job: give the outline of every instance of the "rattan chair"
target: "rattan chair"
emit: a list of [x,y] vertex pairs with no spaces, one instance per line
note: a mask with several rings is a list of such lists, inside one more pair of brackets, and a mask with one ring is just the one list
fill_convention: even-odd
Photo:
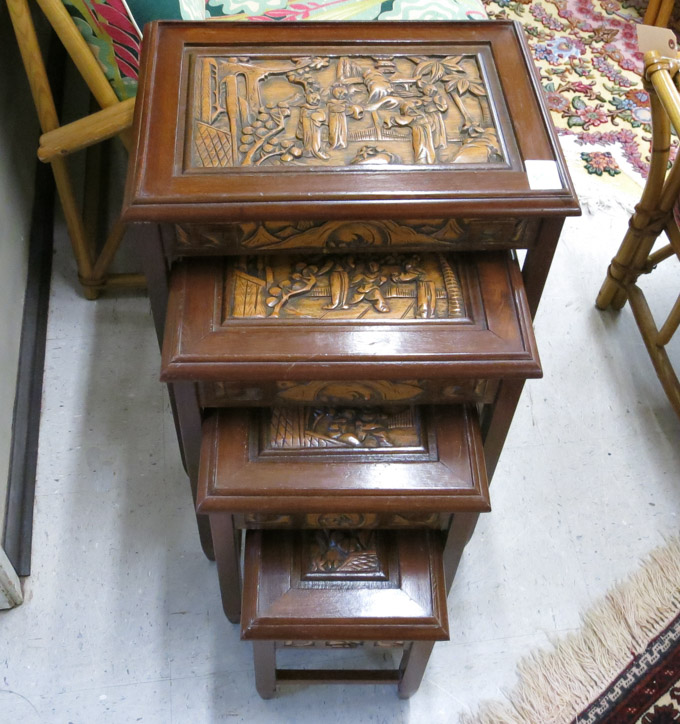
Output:
[[[96,251],[94,236],[85,222],[64,157],[116,135],[129,147],[141,37],[140,27],[150,19],[196,19],[247,20],[250,16],[242,12],[225,17],[227,10],[220,3],[206,4],[201,0],[171,0],[160,4],[152,0],[136,4],[136,13],[132,14],[128,5],[120,0],[35,0],[64,46],[102,110],[67,125],[60,125],[29,7],[29,0],[6,0],[43,132],[38,153],[39,159],[51,163],[78,267],[78,272],[86,298],[95,299],[103,289],[119,286],[143,286],[144,278],[137,274],[110,274],[109,269],[124,234],[124,226],[119,222],[115,223],[100,251]],[[254,17],[269,20],[281,19],[282,14],[289,20],[346,20],[372,13],[377,17],[383,11],[381,0],[338,0],[328,3],[318,3],[315,10],[303,9],[290,0],[290,8],[273,10],[270,17]],[[481,0],[453,0],[447,11],[452,19],[478,19],[486,16]],[[385,11],[386,19],[395,19],[393,11]]]
[[124,226],[118,221],[114,223],[105,242],[99,251],[85,223],[65,157],[72,153],[117,135],[128,148],[131,141],[130,130],[134,107],[134,98],[120,101],[68,11],[60,0],[38,0],[39,6],[66,49],[102,110],[66,125],[60,125],[55,103],[27,0],[6,0],[36,108],[42,132],[38,154],[40,159],[51,164],[73,249],[80,279],[86,298],[94,300],[105,287],[142,287],[146,282],[141,274],[109,274],[109,267],[124,235]]
[[[671,127],[680,133],[680,62],[676,59],[663,58],[655,50],[645,54],[645,86],[649,90],[652,113],[652,155],[649,175],[640,200],[630,221],[629,228],[616,255],[612,261],[596,302],[597,307],[603,310],[609,308],[620,309],[629,301],[635,319],[662,385],[676,413],[680,416],[680,383],[665,349],[680,324],[680,295],[660,328],[656,324],[644,295],[637,282],[640,275],[651,273],[662,261],[675,257],[680,258],[680,232],[674,213],[680,194],[680,155],[668,171],[668,165],[671,135]],[[654,251],[655,242],[664,231],[670,243]]]

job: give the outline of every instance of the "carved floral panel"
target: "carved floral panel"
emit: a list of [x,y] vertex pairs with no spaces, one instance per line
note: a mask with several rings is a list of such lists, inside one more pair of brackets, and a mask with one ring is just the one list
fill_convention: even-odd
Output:
[[476,53],[456,55],[413,55],[395,54],[355,56],[197,56],[194,65],[192,121],[188,166],[195,168],[317,166],[499,164],[506,162],[491,109],[488,90]]
[[372,320],[380,318],[396,319],[461,318],[466,315],[458,273],[443,255],[426,255],[404,254],[378,257],[356,257],[349,255],[318,257],[242,257],[230,267],[226,279],[226,303],[225,318],[270,318],[355,319]]

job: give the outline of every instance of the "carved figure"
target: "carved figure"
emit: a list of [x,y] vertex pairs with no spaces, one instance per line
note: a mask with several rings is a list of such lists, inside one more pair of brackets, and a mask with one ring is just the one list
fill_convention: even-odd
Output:
[[417,266],[420,260],[418,256],[415,255],[407,259],[401,272],[392,275],[392,280],[396,282],[416,282],[416,318],[431,318],[435,316],[436,294],[435,284],[432,280],[427,278],[427,274],[423,269]]
[[331,449],[353,449],[360,450],[399,447],[412,447],[421,443],[421,429],[417,412],[414,408],[382,409],[318,407],[275,407],[271,408],[271,418],[268,435],[268,444],[271,449],[326,448]]
[[350,303],[353,305],[364,300],[371,302],[376,311],[383,313],[389,312],[389,308],[381,292],[380,287],[387,279],[381,272],[381,268],[379,263],[375,261],[370,261],[367,263],[362,263],[350,281],[354,291]]
[[387,432],[385,416],[380,412],[372,410],[361,410],[354,408],[322,408],[313,411],[313,418],[309,428],[310,432],[323,435],[346,445],[366,447],[388,447],[392,445]]
[[437,148],[446,148],[447,144],[447,134],[446,127],[444,122],[443,113],[448,110],[448,104],[445,97],[434,84],[424,84],[422,91],[425,97],[424,104],[424,110],[431,122],[433,133],[434,146]]
[[[417,164],[462,163],[472,156],[481,164],[503,161],[502,144],[491,141],[498,134],[479,61],[474,52],[457,56],[438,55],[416,56],[405,55],[257,58],[221,56],[203,58],[195,67],[200,76],[195,84],[193,135],[189,163],[200,167],[257,166],[280,167],[303,165],[326,166],[403,163]],[[443,151],[452,143],[456,152],[473,137],[478,140],[461,155]],[[490,148],[484,160],[484,143]]]
[[357,265],[353,257],[340,258],[335,262],[329,276],[331,303],[322,308],[330,310],[341,309],[348,309],[364,300],[369,301],[378,312],[389,312],[389,308],[379,288],[388,278],[382,274],[380,265],[377,261],[362,262]]
[[330,289],[331,293],[331,301],[329,305],[322,307],[329,310],[340,309],[348,309],[350,305],[348,303],[350,287],[350,281],[349,272],[347,266],[353,265],[353,260],[350,258],[345,265],[339,262],[335,262],[329,276]]
[[331,90],[332,100],[329,101],[327,106],[328,116],[329,138],[329,144],[332,149],[342,148],[346,148],[348,139],[347,118],[347,104],[345,100],[347,96],[347,90],[345,86],[340,84],[335,84]]
[[326,121],[326,115],[320,106],[321,97],[319,93],[315,92],[310,92],[305,103],[300,108],[300,118],[298,128],[297,137],[301,139],[303,144],[303,156],[313,156],[320,159],[327,160],[331,157],[322,149],[322,129]]
[[[369,319],[388,314],[395,319],[444,317],[456,318],[464,315],[464,301],[457,273],[444,255],[397,255],[377,257],[358,257],[332,254],[327,256],[302,260],[297,257],[244,257],[232,267],[227,277],[228,315],[236,318],[251,317],[289,317],[352,319]],[[258,264],[248,262],[257,258]]]
[[389,128],[395,125],[402,126],[410,126],[412,133],[412,145],[415,164],[434,164],[437,159],[434,144],[433,123],[431,119],[422,109],[422,101],[418,99],[405,99],[400,105],[400,115],[391,117],[385,121],[385,126]]

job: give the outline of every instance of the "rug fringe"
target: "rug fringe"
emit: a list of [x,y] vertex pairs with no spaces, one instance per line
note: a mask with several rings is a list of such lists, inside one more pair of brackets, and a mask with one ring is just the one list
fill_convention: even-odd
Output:
[[519,682],[512,692],[503,692],[508,702],[483,702],[477,714],[465,713],[460,716],[460,724],[568,724],[595,699],[630,662],[634,656],[643,652],[649,643],[667,627],[680,611],[680,537],[674,537],[648,555],[643,564],[627,581],[620,583],[582,617],[583,624],[580,630],[554,642],[551,651],[540,650],[529,655],[517,664]]

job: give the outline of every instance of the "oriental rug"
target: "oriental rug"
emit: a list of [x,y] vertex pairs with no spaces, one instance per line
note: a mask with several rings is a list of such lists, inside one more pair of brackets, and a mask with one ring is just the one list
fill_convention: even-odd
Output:
[[553,120],[560,134],[575,136],[580,143],[597,146],[594,150],[583,151],[583,162],[589,173],[615,175],[621,171],[607,147],[618,147],[632,166],[641,176],[646,176],[651,134],[651,114],[648,94],[642,87],[642,56],[637,49],[636,25],[640,23],[647,0],[485,0],[485,7],[490,19],[513,19],[522,23],[539,72]]
[[535,652],[518,664],[519,683],[514,690],[506,694],[507,702],[485,702],[476,715],[461,715],[461,724],[677,724],[680,720],[680,538],[676,538],[650,554],[640,569],[627,581],[619,585],[583,617],[582,629],[555,643],[553,650]]
[[207,19],[236,22],[277,22],[359,20],[472,20],[485,18],[517,20],[522,24],[539,71],[553,119],[560,134],[572,136],[584,147],[576,164],[591,174],[603,177],[620,175],[620,157],[640,181],[647,173],[651,127],[649,98],[641,83],[642,56],[637,50],[636,28],[648,0],[64,0],[68,8],[121,100],[133,96],[136,91],[143,23],[155,19]]

